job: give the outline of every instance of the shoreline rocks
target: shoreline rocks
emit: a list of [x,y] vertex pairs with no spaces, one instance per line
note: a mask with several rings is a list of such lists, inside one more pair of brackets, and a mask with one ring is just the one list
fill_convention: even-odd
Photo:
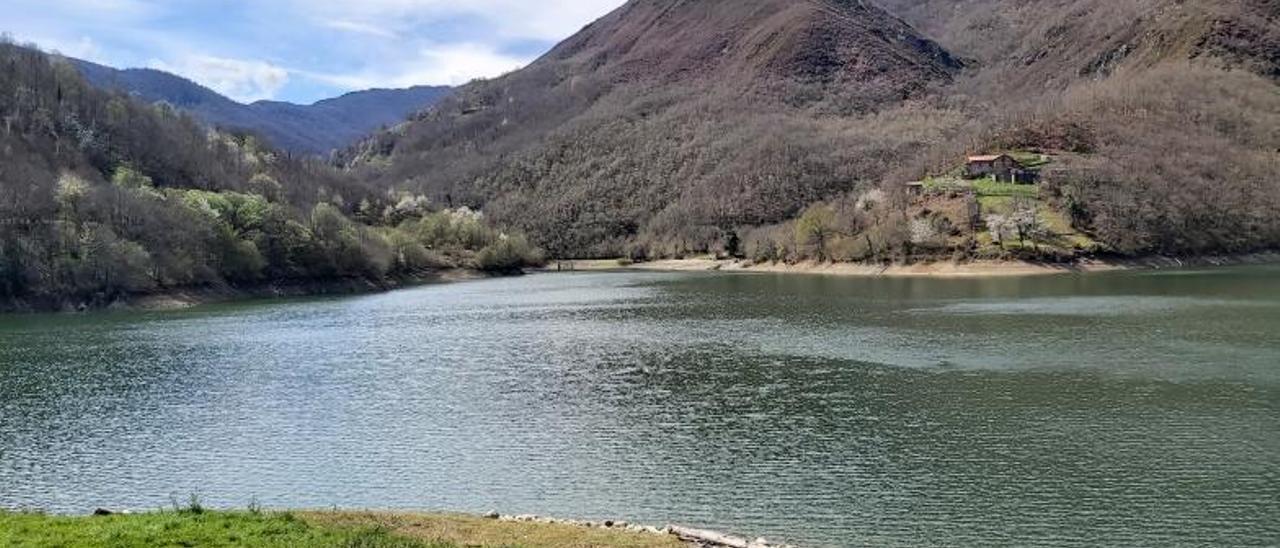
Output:
[[757,538],[753,540],[717,532],[672,525],[660,527],[636,524],[620,520],[605,520],[601,521],[566,519],[541,516],[531,514],[505,515],[492,511],[482,515],[483,517],[500,521],[566,525],[575,527],[611,529],[658,535],[673,535],[689,545],[704,548],[795,548],[784,544],[772,544],[764,538]]

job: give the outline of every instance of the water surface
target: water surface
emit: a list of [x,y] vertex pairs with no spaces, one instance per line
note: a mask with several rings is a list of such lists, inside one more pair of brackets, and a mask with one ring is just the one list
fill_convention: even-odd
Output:
[[980,280],[872,279],[788,275],[625,273],[546,275],[424,287],[365,297],[243,303],[169,312],[0,317],[0,508],[82,513],[99,506],[148,510],[197,493],[207,505],[484,510],[695,525],[790,541],[804,546],[1105,545],[1280,545],[1280,268],[1252,267],[1217,270],[1104,274]]

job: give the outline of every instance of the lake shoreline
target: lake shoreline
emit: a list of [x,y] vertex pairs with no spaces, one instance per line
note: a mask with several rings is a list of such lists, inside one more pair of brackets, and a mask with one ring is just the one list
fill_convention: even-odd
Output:
[[755,263],[745,260],[707,257],[659,260],[633,263],[622,259],[583,259],[551,261],[545,266],[511,273],[497,273],[465,268],[447,268],[381,280],[350,278],[327,280],[285,280],[246,285],[220,285],[177,287],[151,293],[139,293],[113,298],[23,300],[0,303],[0,313],[84,312],[98,310],[137,310],[154,311],[181,310],[203,305],[247,300],[323,296],[374,294],[423,285],[469,281],[534,273],[630,271],[668,272],[719,272],[773,274],[795,274],[854,277],[961,279],[1033,276],[1274,264],[1280,264],[1280,251],[1247,254],[1186,257],[1153,256],[1132,258],[1086,258],[1062,263],[1015,260],[925,261],[914,263],[851,263],[806,261],[795,263]]
[[102,310],[129,310],[162,311],[180,310],[202,305],[249,300],[320,296],[376,294],[416,286],[477,280],[518,274],[502,274],[462,268],[447,268],[381,280],[350,278],[326,280],[283,280],[246,285],[215,285],[176,287],[154,292],[132,294],[109,299],[62,299],[26,300],[0,303],[0,313],[41,313],[58,312],[69,313]]
[[[352,510],[272,510],[256,508],[245,510],[222,510],[206,508],[194,501],[190,506],[146,512],[120,512],[100,508],[88,515],[54,515],[0,510],[0,544],[15,540],[39,546],[89,545],[140,546],[164,545],[181,546],[226,545],[227,539],[244,548],[287,546],[418,548],[445,548],[519,546],[531,548],[554,548],[562,546],[593,546],[601,548],[683,548],[687,546],[745,548],[746,544],[694,543],[673,527],[662,529],[629,525],[624,522],[577,522],[540,518],[490,515],[482,516],[455,513]],[[750,548],[781,548],[753,543]]]
[[796,263],[755,263],[743,260],[706,257],[631,263],[616,259],[559,261],[549,264],[543,271],[555,272],[578,271],[738,272],[749,273],[829,275],[847,277],[950,278],[990,278],[1110,272],[1136,270],[1154,270],[1272,264],[1280,264],[1280,252],[1267,252],[1251,254],[1187,257],[1154,256],[1133,258],[1087,258],[1063,263],[1007,260],[940,261],[911,263],[849,263],[808,261]]
[[455,268],[429,272],[377,281],[362,279],[341,279],[337,280],[270,283],[247,286],[185,288],[133,297],[114,307],[147,310],[179,310],[201,305],[257,299],[269,299],[320,296],[358,295],[383,293],[416,286],[469,281],[497,277],[502,275],[470,269]]
[[[166,542],[193,545],[207,539],[208,530],[202,530],[210,521],[217,522],[213,528],[225,534],[231,530],[244,546],[265,544],[291,526],[334,536],[348,536],[354,532],[377,532],[377,537],[365,537],[360,545],[395,545],[422,542],[435,546],[507,546],[518,540],[531,548],[550,548],[567,544],[587,546],[630,548],[795,548],[790,545],[672,524],[659,527],[609,519],[594,520],[564,519],[529,514],[507,515],[491,512],[481,515],[455,512],[327,509],[269,510],[253,507],[247,510],[222,510],[205,508],[194,499],[190,506],[141,512],[121,511],[99,508],[85,515],[51,515],[38,512],[10,512],[0,509],[0,540],[6,523],[13,528],[40,528],[46,530],[44,540],[105,542],[107,534],[117,541],[135,535],[144,535],[159,524],[172,533]],[[274,531],[260,537],[257,526],[265,523],[274,526]]]

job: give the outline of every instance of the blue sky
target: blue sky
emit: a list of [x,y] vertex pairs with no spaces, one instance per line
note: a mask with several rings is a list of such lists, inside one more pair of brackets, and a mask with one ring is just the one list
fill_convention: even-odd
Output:
[[359,89],[430,84],[457,85],[478,77],[492,77],[522,66],[586,24],[622,4],[622,0],[5,0],[0,29],[23,42],[33,42],[43,48],[117,67],[150,67],[177,73],[242,102],[267,99],[307,103]]

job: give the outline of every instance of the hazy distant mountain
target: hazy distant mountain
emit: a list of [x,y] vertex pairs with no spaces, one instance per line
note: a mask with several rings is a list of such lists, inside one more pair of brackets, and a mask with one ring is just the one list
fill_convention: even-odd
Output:
[[192,113],[206,122],[219,127],[249,130],[265,137],[278,147],[298,153],[327,153],[331,150],[348,146],[382,127],[397,124],[413,114],[430,106],[450,91],[449,87],[420,86],[404,89],[378,89],[355,92],[309,105],[270,101],[261,101],[246,105],[232,100],[185,78],[153,69],[117,69],[80,60],[72,60],[90,83],[98,87],[122,90],[149,102],[164,101]]

